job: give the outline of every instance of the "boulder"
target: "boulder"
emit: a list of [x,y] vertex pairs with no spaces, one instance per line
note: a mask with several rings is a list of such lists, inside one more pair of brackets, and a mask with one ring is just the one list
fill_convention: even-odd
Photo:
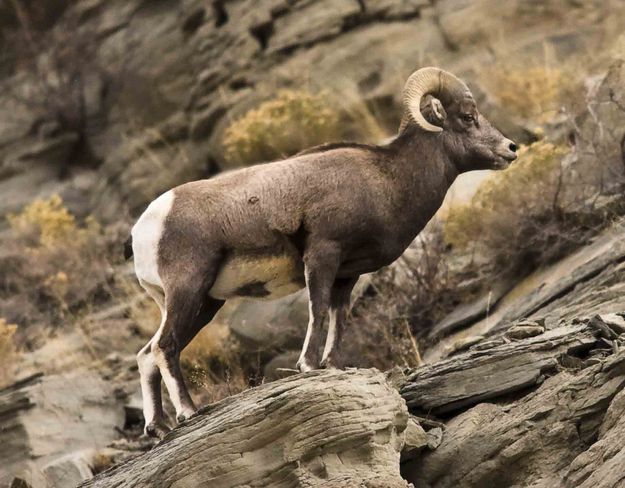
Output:
[[576,188],[575,193],[567,196],[573,201],[581,199],[580,188],[584,188],[590,195],[599,188],[606,192],[612,191],[617,193],[621,191],[625,170],[622,145],[625,141],[625,60],[619,60],[612,65],[603,79],[599,82],[586,101],[583,112],[577,117],[575,127],[575,153],[567,173],[572,180],[571,187]]
[[259,386],[201,409],[199,414],[168,434],[154,449],[128,462],[119,465],[84,483],[82,487],[99,487],[127,486],[156,488],[168,486],[265,487],[334,487],[365,486],[373,488],[407,488],[409,484],[399,475],[399,461],[408,417],[405,404],[395,389],[388,384],[383,374],[372,369],[343,371],[330,370],[310,372]]
[[306,330],[308,319],[308,295],[304,290],[277,300],[268,301],[240,300],[226,319],[233,334],[239,341],[244,349],[250,351],[270,351],[301,348]]
[[124,415],[123,404],[116,399],[111,384],[104,381],[95,373],[87,370],[79,370],[62,375],[34,375],[0,390],[0,457],[2,464],[0,471],[0,486],[8,485],[15,476],[28,481],[33,488],[57,488],[63,486],[73,486],[90,475],[88,459],[88,452],[96,446],[103,446],[120,436],[116,430],[124,427]]
[[92,453],[77,452],[67,455],[55,460],[43,467],[43,475],[46,481],[47,486],[54,487],[69,487],[78,485],[83,481],[91,478],[93,475],[90,464],[90,460],[92,457]]
[[402,471],[405,478],[417,487],[468,487],[487,486],[495,488],[514,486],[553,487],[588,487],[613,488],[622,484],[624,454],[625,426],[622,414],[625,403],[622,389],[625,384],[625,353],[621,352],[601,363],[581,370],[565,370],[546,380],[535,390],[510,403],[481,403],[446,422],[444,437],[439,447],[405,463]]

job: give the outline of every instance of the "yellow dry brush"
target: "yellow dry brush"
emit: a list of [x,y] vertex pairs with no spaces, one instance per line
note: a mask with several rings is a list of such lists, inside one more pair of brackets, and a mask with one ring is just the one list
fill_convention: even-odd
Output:
[[27,205],[19,214],[12,214],[7,217],[12,232],[13,242],[25,250],[23,257],[27,263],[23,269],[24,274],[21,278],[15,277],[19,288],[23,288],[25,293],[35,293],[35,289],[39,289],[55,303],[54,311],[64,315],[71,305],[87,301],[95,286],[96,278],[101,281],[106,275],[108,267],[102,230],[99,224],[91,216],[81,225],[64,205],[60,196],[54,195],[47,199],[38,199]]
[[553,67],[541,65],[522,69],[498,69],[485,76],[483,80],[484,84],[506,110],[521,117],[535,121],[541,124],[551,121],[563,107],[570,105],[571,101],[579,98],[574,95],[580,91],[580,78],[579,73],[568,67]]
[[465,248],[470,244],[480,245],[486,250],[495,254],[514,248],[514,244],[524,227],[523,222],[536,216],[551,212],[560,185],[562,158],[570,151],[566,147],[543,141],[539,141],[520,149],[518,161],[505,171],[493,173],[480,187],[469,203],[451,206],[445,219],[444,232],[446,241],[454,247]]
[[339,112],[329,105],[327,93],[312,94],[306,91],[292,90],[283,90],[278,93],[276,98],[260,104],[258,108],[251,110],[230,125],[225,133],[223,142],[227,159],[234,164],[248,164],[276,159],[291,155],[305,148],[335,139],[339,129]]
[[65,246],[69,245],[74,246],[79,245],[87,239],[100,232],[100,226],[91,216],[86,219],[84,227],[79,227],[75,218],[64,205],[60,196],[54,195],[47,199],[38,199],[29,204],[18,214],[8,214],[8,221],[14,233],[22,237],[29,237],[37,247],[49,248],[60,245]]

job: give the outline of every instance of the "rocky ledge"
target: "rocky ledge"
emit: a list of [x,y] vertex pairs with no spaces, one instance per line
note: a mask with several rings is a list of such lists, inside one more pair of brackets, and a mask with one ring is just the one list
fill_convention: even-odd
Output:
[[624,483],[625,441],[625,350],[625,321],[620,315],[610,314],[562,323],[551,329],[539,323],[519,322],[443,360],[409,371],[396,370],[383,374],[375,370],[319,371],[301,374],[259,386],[202,409],[199,414],[172,431],[157,447],[109,470],[84,483],[82,487],[180,487],[189,486],[246,487],[352,487],[455,487],[459,486],[614,487]]

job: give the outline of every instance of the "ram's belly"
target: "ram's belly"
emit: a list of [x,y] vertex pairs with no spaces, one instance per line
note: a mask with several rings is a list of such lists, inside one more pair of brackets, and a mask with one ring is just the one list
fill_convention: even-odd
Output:
[[223,265],[209,294],[214,298],[225,299],[236,297],[252,297],[258,299],[269,300],[282,297],[295,292],[304,287],[303,265],[297,259],[289,255],[262,255],[256,256],[250,255],[232,257]]

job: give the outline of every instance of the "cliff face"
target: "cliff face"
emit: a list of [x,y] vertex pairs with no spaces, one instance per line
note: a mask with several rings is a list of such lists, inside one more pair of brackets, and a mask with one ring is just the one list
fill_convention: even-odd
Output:
[[[61,100],[53,111],[45,103],[20,103],[42,83],[42,68],[14,71],[25,62],[20,49],[4,61],[2,102],[8,116],[0,123],[1,189],[4,196],[0,214],[17,209],[35,196],[60,192],[73,210],[83,214],[95,208],[99,217],[112,222],[127,208],[134,214],[159,193],[172,186],[229,167],[222,146],[223,130],[231,121],[282,87],[303,87],[332,94],[346,106],[364,102],[373,109],[392,134],[396,129],[399,116],[398,104],[402,82],[418,66],[435,63],[477,83],[494,56],[522,61],[542,56],[546,44],[558,59],[580,52],[592,52],[605,42],[609,21],[617,24],[623,9],[618,1],[528,3],[521,1],[507,2],[505,7],[494,1],[362,0],[318,1],[252,0],[118,1],[88,1],[55,5],[58,17],[44,16],[42,22],[49,35],[74,49],[72,64],[86,67],[73,73],[83,81],[79,93],[55,93]],[[519,142],[527,141],[530,134],[486,98],[479,102],[487,116]],[[78,97],[81,128],[52,120],[70,96]],[[1,18],[3,33],[19,30],[19,21],[7,13]],[[10,34],[6,34],[2,42],[12,50]],[[76,44],[90,48],[77,51]]]

